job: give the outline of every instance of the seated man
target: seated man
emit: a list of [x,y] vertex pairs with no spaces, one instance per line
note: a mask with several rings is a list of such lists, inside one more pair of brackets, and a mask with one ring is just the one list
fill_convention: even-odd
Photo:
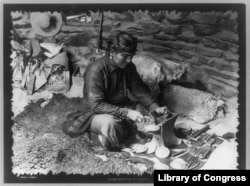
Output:
[[[106,55],[98,60],[91,63],[87,68],[84,75],[84,87],[83,91],[85,104],[90,108],[88,112],[82,113],[82,114],[74,125],[65,123],[63,126],[63,131],[72,136],[77,135],[77,133],[81,133],[87,130],[98,135],[99,135],[101,144],[106,147],[120,147],[120,145],[127,137],[130,125],[126,120],[142,122],[144,118],[143,115],[147,115],[145,109],[163,114],[167,111],[167,107],[159,107],[157,103],[154,102],[149,90],[143,82],[138,74],[135,66],[131,61],[136,52],[137,44],[137,39],[124,32],[120,32],[114,36],[112,42]],[[132,101],[131,96],[137,99],[139,103]]]

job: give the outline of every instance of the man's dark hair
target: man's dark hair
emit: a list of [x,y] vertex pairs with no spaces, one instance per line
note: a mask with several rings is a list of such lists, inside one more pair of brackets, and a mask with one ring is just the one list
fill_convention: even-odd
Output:
[[115,52],[123,52],[134,53],[136,52],[137,44],[137,38],[133,37],[133,36],[123,31],[121,31],[119,32],[113,36],[112,37],[109,44],[109,50],[113,50]]

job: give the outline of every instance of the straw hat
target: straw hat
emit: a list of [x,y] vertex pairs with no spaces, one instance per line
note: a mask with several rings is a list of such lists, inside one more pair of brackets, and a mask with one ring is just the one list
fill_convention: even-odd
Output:
[[30,19],[32,27],[37,33],[43,36],[52,36],[58,33],[62,26],[62,17],[60,13],[56,12],[51,13],[49,12],[43,12],[45,13],[39,12],[34,12],[30,14]]

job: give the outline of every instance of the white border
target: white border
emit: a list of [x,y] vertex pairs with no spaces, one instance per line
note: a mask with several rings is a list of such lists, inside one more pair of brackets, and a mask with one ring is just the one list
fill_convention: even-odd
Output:
[[[249,50],[250,38],[249,39],[250,27],[249,21],[250,15],[250,9],[249,0],[190,0],[125,0],[127,1],[121,0],[73,0],[69,1],[65,0],[40,0],[35,3],[57,3],[61,4],[68,3],[72,4],[77,3],[132,3],[130,4],[137,3],[172,3],[176,4],[181,3],[242,3],[246,5],[246,83],[246,94],[247,98],[246,107],[246,152],[247,150],[246,157],[246,169],[250,169],[250,154],[250,123],[247,122],[250,121],[250,101],[248,97],[250,90],[250,61],[250,54]],[[0,160],[0,185],[5,185],[3,182],[3,146],[4,142],[3,137],[3,93],[3,62],[4,64],[3,57],[3,25],[3,4],[24,4],[28,3],[31,4],[35,4],[33,0],[1,0],[0,9],[0,17],[1,15],[0,23],[1,27],[0,28],[0,59],[0,76],[1,74],[0,83],[0,106],[1,104],[0,111],[0,137],[1,135],[0,142],[0,153],[1,151]],[[62,183],[58,184],[31,184],[34,185],[62,185]],[[106,185],[110,185],[110,184],[91,184],[91,186]],[[141,185],[143,184],[129,184],[130,186]],[[77,186],[80,184],[68,184],[67,185]],[[19,184],[8,184],[8,186],[17,185],[21,185]],[[128,185],[126,184],[118,184],[120,185]],[[88,184],[81,184],[82,185],[90,185]],[[111,184],[116,186],[117,184]],[[149,185],[154,185],[152,184],[146,184]]]

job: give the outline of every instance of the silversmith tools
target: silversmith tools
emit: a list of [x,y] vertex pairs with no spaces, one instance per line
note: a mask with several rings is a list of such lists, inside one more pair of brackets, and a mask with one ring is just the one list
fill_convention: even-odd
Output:
[[207,125],[201,129],[196,131],[192,134],[191,133],[191,138],[195,139],[203,133],[210,129],[210,127],[211,126]]
[[208,149],[204,149],[203,151],[199,156],[199,158],[204,159],[208,159],[209,156],[212,151],[211,149],[207,148]]

